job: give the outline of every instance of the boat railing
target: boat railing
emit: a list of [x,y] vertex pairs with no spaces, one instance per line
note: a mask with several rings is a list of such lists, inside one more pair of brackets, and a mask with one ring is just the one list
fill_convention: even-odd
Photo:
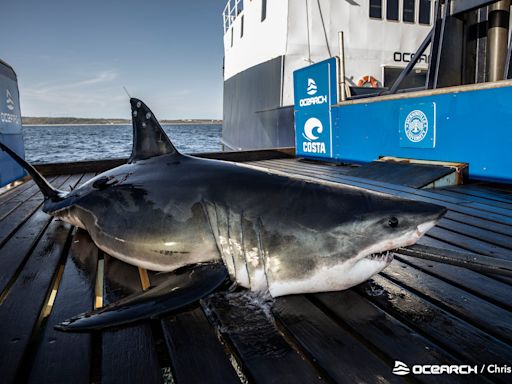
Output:
[[244,8],[244,0],[228,0],[228,1],[224,9],[223,14],[224,34],[229,29],[234,21]]

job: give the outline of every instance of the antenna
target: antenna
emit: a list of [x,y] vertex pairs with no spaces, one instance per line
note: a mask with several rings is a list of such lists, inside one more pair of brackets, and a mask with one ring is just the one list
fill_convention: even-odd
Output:
[[126,87],[124,85],[123,88],[128,97],[131,99],[131,96],[128,91]]

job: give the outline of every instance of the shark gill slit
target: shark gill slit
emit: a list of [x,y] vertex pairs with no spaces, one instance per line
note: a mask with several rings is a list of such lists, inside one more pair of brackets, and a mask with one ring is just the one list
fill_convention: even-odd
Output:
[[249,285],[250,289],[252,286],[251,282],[254,278],[251,278],[250,268],[248,267],[249,259],[248,261],[248,256],[246,252],[245,240],[243,224],[244,216],[244,211],[242,210],[240,214],[240,221],[241,247],[243,254],[243,258],[245,261],[245,266],[249,280]]
[[267,265],[266,254],[264,251],[263,246],[263,242],[261,233],[263,225],[262,222],[261,217],[258,217],[256,226],[257,230],[256,230],[258,241],[258,249],[259,257],[260,257],[263,264],[263,269],[266,282],[267,290],[269,290],[270,289],[267,271]]
[[[222,259],[223,258],[222,251],[219,239],[219,232],[217,222],[217,215],[215,211],[214,210],[213,212],[211,207],[214,205],[208,202],[203,199],[201,202],[204,212],[207,218],[210,229],[211,230],[215,240],[216,245],[220,255]],[[215,220],[211,217],[214,212],[215,214]],[[214,221],[215,223],[215,229],[214,226]],[[215,207],[212,208],[215,210]]]
[[[225,228],[221,224],[222,217],[218,214],[221,212],[221,208],[215,203],[213,203],[215,208],[217,222],[217,226],[219,237],[219,241],[221,252],[221,257],[225,262],[227,266],[229,271],[231,265],[232,269],[232,273],[236,282],[236,270],[235,265],[234,258],[232,254],[229,249],[229,244],[223,244],[221,238],[224,237],[227,243],[229,242],[228,233],[228,221],[227,217],[226,218]],[[226,232],[222,234],[221,229],[225,229]],[[228,215],[226,215],[224,211],[224,216]]]
[[235,277],[235,281],[236,280],[236,276],[235,257],[235,252],[231,246],[231,224],[232,220],[230,220],[231,214],[235,215],[236,214],[229,209],[228,210],[228,215],[227,213],[228,221],[228,234],[227,232],[228,238],[228,245],[229,251],[231,258],[232,263],[233,261],[233,269]]

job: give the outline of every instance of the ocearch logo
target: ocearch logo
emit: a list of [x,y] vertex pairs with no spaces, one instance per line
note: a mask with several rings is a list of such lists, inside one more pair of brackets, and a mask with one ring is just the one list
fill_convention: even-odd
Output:
[[312,97],[305,98],[299,100],[300,107],[305,107],[313,105],[317,105],[327,103],[327,95],[322,95],[314,96],[318,93],[318,88],[314,79],[308,78],[307,88],[306,89],[306,93]]
[[[477,374],[479,373],[478,366],[465,364],[458,365],[434,364],[427,364],[423,365],[419,364],[413,365],[411,370],[405,363],[396,360],[392,372],[393,374],[403,376],[412,373],[416,375],[438,375],[447,374],[464,375]],[[508,366],[499,367],[496,364],[496,369],[499,369],[499,373],[507,371]],[[485,366],[480,370],[483,371]]]
[[313,153],[326,154],[326,149],[324,142],[314,142],[320,138],[319,134],[320,135],[323,131],[323,126],[321,121],[318,118],[312,117],[305,122],[302,135],[306,141],[303,142],[303,151],[307,153]]
[[317,92],[317,87],[316,83],[313,78],[308,78],[307,94],[311,95],[315,95]]
[[6,104],[7,108],[11,111],[14,110],[14,101],[10,92],[9,89],[6,89]]
[[395,364],[392,373],[396,375],[402,375],[400,376],[406,375],[410,373],[410,370],[408,366],[404,363],[400,361],[395,361]]

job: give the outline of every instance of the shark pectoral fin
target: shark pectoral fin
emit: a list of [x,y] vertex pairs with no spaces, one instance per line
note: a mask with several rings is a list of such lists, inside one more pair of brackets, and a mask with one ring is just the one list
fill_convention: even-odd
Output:
[[55,329],[63,331],[77,332],[101,330],[107,328],[122,325],[149,318],[154,318],[162,314],[178,310],[197,301],[213,292],[228,280],[228,273],[224,265],[220,263],[213,263],[209,264],[201,264],[184,268],[170,275],[165,282],[144,292],[132,295],[98,310],[81,314],[55,325]]

